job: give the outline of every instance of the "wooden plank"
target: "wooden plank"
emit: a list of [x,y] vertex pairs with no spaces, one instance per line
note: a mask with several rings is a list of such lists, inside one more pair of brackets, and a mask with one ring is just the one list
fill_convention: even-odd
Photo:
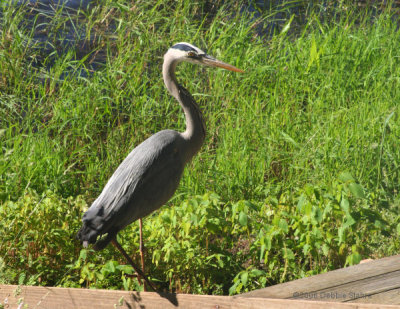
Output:
[[395,289],[372,295],[367,298],[359,298],[352,301],[352,303],[368,303],[387,304],[400,305],[400,289]]
[[[349,289],[353,283],[357,287],[357,281],[363,281],[365,285],[358,288],[366,288],[368,280],[374,280],[371,278],[381,276],[390,273],[394,273],[393,281],[400,280],[398,272],[400,269],[400,255],[389,257],[341,269],[318,275],[297,280],[246,293],[239,295],[242,297],[258,297],[273,298],[288,299],[303,296],[302,298],[312,299],[320,291],[335,291],[336,287],[345,285]],[[366,293],[362,290],[352,290],[358,293]],[[337,297],[338,301],[349,301],[348,298],[341,300]],[[374,281],[376,285],[381,281]],[[384,281],[385,277],[379,278]]]
[[[338,301],[343,302],[349,301],[353,302],[362,298],[364,303],[369,302],[373,302],[372,295],[377,295],[392,290],[400,288],[400,271],[396,271],[355,281],[323,289],[313,292],[312,300],[316,300],[338,302]],[[301,295],[297,295],[290,298],[297,299],[305,299]],[[390,304],[400,304],[400,298],[396,302]],[[307,298],[311,298],[308,295]]]
[[261,309],[265,308],[282,309],[298,308],[299,309],[315,309],[319,308],[336,309],[369,309],[376,308],[389,309],[400,308],[400,306],[344,303],[320,302],[312,302],[301,300],[289,300],[258,298],[252,298],[221,296],[170,294],[164,294],[160,295],[153,292],[131,292],[123,291],[62,288],[29,286],[0,285],[0,304],[7,308],[17,308],[18,304],[22,304],[21,308],[54,309],[70,309],[97,308],[101,309],[110,308],[143,308],[160,309],[181,308],[196,309],[194,308],[233,309],[237,308],[250,309]]

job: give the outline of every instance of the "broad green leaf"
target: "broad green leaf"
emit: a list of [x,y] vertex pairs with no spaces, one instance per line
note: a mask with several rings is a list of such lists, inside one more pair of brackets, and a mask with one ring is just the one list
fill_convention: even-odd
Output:
[[285,232],[286,233],[288,233],[289,229],[287,222],[285,219],[280,219],[279,224],[279,228]]
[[83,260],[85,261],[87,257],[87,249],[81,249],[79,259]]
[[383,222],[380,220],[375,220],[374,225],[376,227],[379,229],[383,230],[385,226]]
[[365,198],[365,195],[363,187],[359,184],[355,183],[350,183],[349,186],[349,188],[354,197],[359,198]]
[[342,225],[338,230],[339,244],[342,244],[344,240],[345,236],[344,232],[345,230],[345,229]]
[[23,285],[25,282],[26,275],[25,273],[21,273],[19,276],[18,280],[18,284],[21,285]]
[[242,210],[239,214],[239,222],[242,226],[246,226],[248,222],[248,219],[246,213],[245,214]]
[[352,173],[345,171],[347,172],[344,172],[340,173],[338,178],[343,182],[354,182],[355,180],[351,174]]
[[265,237],[264,239],[266,248],[268,251],[271,250],[272,246],[272,242],[271,237]]
[[[207,230],[215,234],[218,232],[219,232],[219,226],[218,226],[215,224],[210,222],[209,221],[206,225]],[[240,222],[240,217],[239,220]]]
[[243,285],[246,285],[248,280],[248,272],[246,271],[247,272],[243,272],[241,275],[241,281]]
[[314,226],[312,230],[312,234],[315,238],[319,240],[322,239],[323,239],[323,237],[321,231],[318,227]]
[[262,244],[260,250],[260,256],[259,260],[262,261],[264,259],[264,255],[266,247],[266,245],[264,244]]
[[111,273],[114,273],[115,271],[115,266],[113,261],[111,261],[107,262],[104,266],[104,269]]
[[344,230],[345,229],[346,229],[356,223],[356,222],[349,214],[347,217],[346,215],[346,220],[342,226]]
[[314,206],[313,208],[312,215],[313,213],[313,218],[316,222],[321,223],[323,218],[322,212],[318,206]]
[[257,269],[252,269],[251,272],[252,275],[255,276],[259,277],[260,276],[264,274],[265,273],[261,270]]
[[99,280],[104,280],[104,275],[103,274],[99,272],[95,272],[96,279]]
[[171,219],[169,215],[170,214],[164,214],[163,213],[162,218],[167,224],[170,224],[171,223]]
[[325,256],[327,257],[329,253],[329,246],[327,244],[323,244],[322,247],[322,251],[324,255]]
[[288,248],[284,248],[283,250],[284,258],[289,260],[293,260],[295,257],[295,256],[292,250]]
[[361,256],[358,252],[355,252],[353,253],[346,258],[346,263],[348,263],[350,265],[355,265],[360,263],[362,257]]
[[290,136],[286,133],[282,131],[281,130],[281,135],[283,136],[285,141],[293,145],[297,148],[299,148],[299,144]]
[[[232,295],[236,293],[239,293],[240,291],[240,286],[239,288],[240,282],[238,279],[229,289],[229,294]],[[236,281],[236,278],[235,279]]]
[[349,201],[348,200],[344,195],[341,200],[340,205],[342,209],[346,214],[346,215],[350,213]]
[[297,204],[297,208],[299,212],[302,212],[305,204],[307,201],[307,199],[305,195],[303,194],[302,193],[299,199]]
[[310,245],[308,244],[306,244],[304,245],[302,250],[304,255],[307,255],[308,254],[310,249]]
[[135,270],[131,267],[133,266],[127,265],[117,265],[116,268],[117,269],[127,274],[132,274],[134,271]]

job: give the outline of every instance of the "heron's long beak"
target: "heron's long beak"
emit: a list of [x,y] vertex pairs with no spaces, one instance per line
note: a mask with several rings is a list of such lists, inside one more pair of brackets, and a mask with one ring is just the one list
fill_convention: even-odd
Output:
[[201,60],[205,65],[213,67],[219,67],[228,70],[232,71],[237,72],[243,73],[244,71],[234,66],[216,59],[208,55],[205,55]]

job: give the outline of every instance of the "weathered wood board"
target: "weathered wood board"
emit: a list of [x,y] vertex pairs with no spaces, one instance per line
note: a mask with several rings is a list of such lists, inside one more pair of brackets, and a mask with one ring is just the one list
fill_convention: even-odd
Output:
[[182,294],[165,294],[161,295],[153,292],[133,292],[106,290],[96,290],[30,286],[0,285],[0,308],[7,308],[68,309],[99,308],[97,309],[122,308],[143,308],[158,309],[183,308],[196,309],[194,308],[233,309],[237,308],[246,309],[260,309],[264,308],[287,309],[293,308],[304,309],[315,309],[319,308],[336,309],[369,309],[376,308],[389,309],[400,308],[400,306],[343,303],[323,302],[313,302],[301,300],[290,300],[259,298],[247,298],[238,296],[234,297],[224,296],[190,295]]
[[400,255],[397,255],[333,271],[326,273],[281,284],[239,295],[242,297],[259,297],[285,299],[297,299],[318,301],[333,302],[370,303],[400,305]]
[[286,283],[231,297],[227,296],[192,295],[182,294],[160,294],[152,292],[134,292],[107,290],[98,290],[63,288],[28,286],[0,285],[0,308],[42,308],[46,309],[63,308],[67,309],[74,308],[150,308],[154,309],[183,308],[213,308],[217,309],[234,308],[252,309],[271,308],[283,309],[296,308],[366,309],[373,308],[400,308],[400,255],[390,257]]

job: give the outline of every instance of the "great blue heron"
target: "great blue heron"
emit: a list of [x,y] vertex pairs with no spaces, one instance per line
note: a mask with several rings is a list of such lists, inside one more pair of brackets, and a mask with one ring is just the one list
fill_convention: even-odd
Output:
[[243,71],[231,65],[218,60],[208,55],[197,47],[185,42],[181,42],[172,46],[164,56],[163,71],[164,82],[171,95],[177,99],[183,109],[186,120],[186,129],[183,133],[172,130],[163,130],[151,136],[135,148],[130,153],[117,169],[107,183],[102,192],[83,216],[83,225],[77,236],[86,248],[88,244],[94,244],[94,250],[100,250],[104,248],[111,242],[119,249],[132,265],[137,272],[151,285],[143,274],[133,263],[116,240],[116,236],[118,232],[134,221],[144,217],[159,208],[169,200],[176,190],[185,166],[199,150],[204,142],[205,134],[205,128],[201,112],[195,101],[189,92],[177,82],[175,71],[177,64],[183,61],[214,67],[218,67],[232,71],[239,72]]

